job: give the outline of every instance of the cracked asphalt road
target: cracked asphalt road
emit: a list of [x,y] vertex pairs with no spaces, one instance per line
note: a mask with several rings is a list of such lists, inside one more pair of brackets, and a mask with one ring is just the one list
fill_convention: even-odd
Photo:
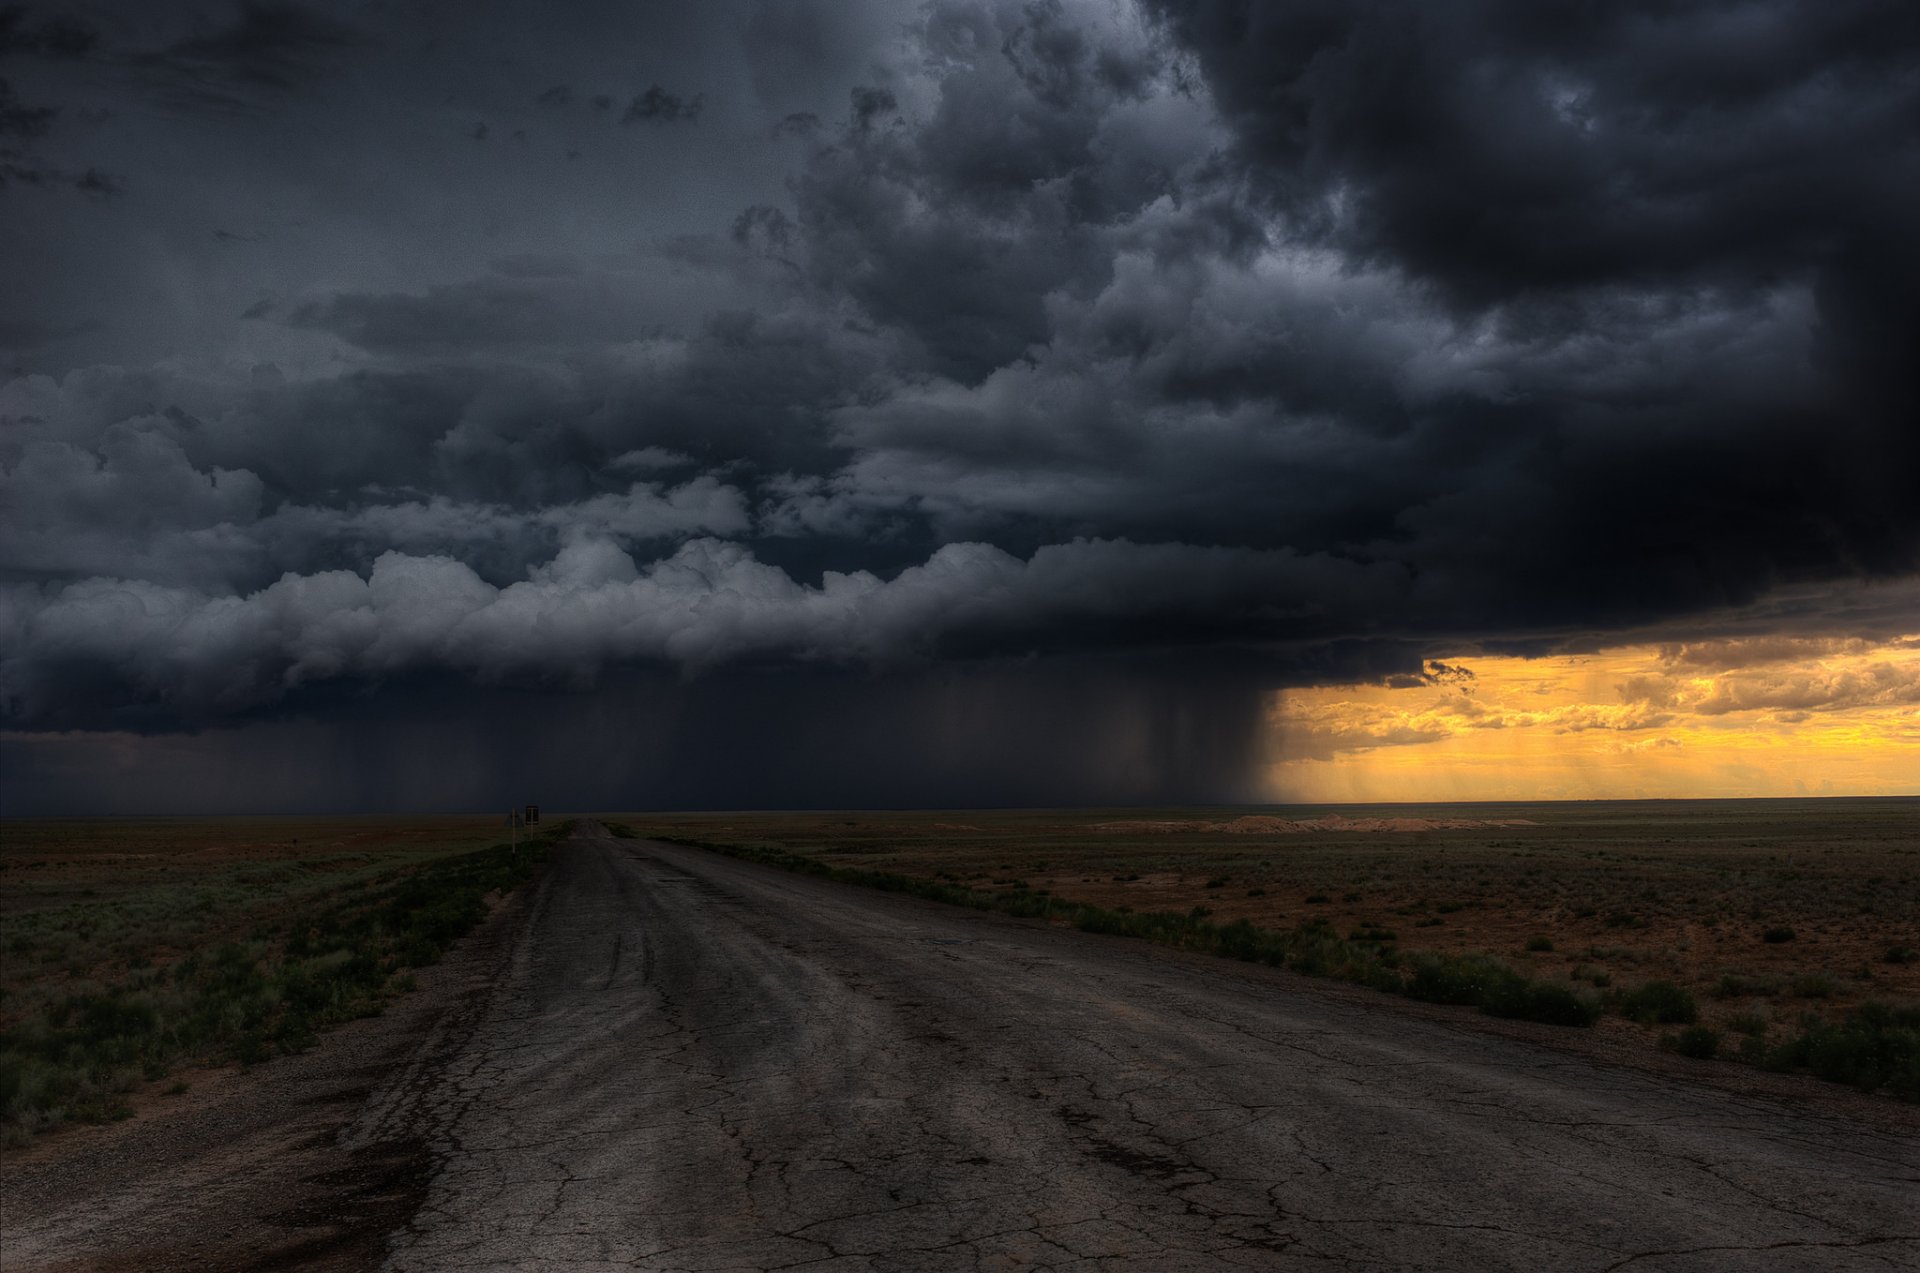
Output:
[[436,1161],[423,1208],[393,1240],[391,1268],[936,1269],[1742,1270],[1920,1268],[1920,1148],[1911,1136],[1623,1069],[1346,997],[1298,993],[1258,971],[801,877],[682,847],[589,834],[562,847],[536,895],[507,975],[431,1073],[415,1072],[378,1110],[426,1135]]

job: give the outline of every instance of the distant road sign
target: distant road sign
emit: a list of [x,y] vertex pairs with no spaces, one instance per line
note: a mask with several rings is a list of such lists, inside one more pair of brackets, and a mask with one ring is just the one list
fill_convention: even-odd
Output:
[[525,806],[525,822],[530,825],[539,823],[539,806],[536,804],[529,804]]

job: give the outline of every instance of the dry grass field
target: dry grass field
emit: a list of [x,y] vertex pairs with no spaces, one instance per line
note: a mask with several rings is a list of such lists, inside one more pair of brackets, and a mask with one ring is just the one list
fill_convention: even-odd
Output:
[[487,850],[508,834],[497,816],[420,818],[71,819],[7,822],[0,830],[0,1135],[12,1140],[63,1121],[125,1117],[134,1097],[191,1060],[245,1060],[304,1047],[318,1029],[377,1010],[384,996],[408,985],[403,969],[430,961],[473,919],[477,896],[505,883],[515,864]]
[[[1316,921],[1405,958],[1421,953],[1492,956],[1523,975],[1613,1007],[1598,1027],[1674,1047],[1676,1026],[1698,1026],[1683,1046],[1760,1057],[1762,1044],[1802,1029],[1808,1017],[1840,1023],[1868,1002],[1913,1007],[1920,992],[1920,800],[1838,799],[1356,807],[1295,809],[621,815],[640,832],[741,848],[785,850],[834,867],[897,873],[1005,895],[1036,894],[1122,912],[1204,912],[1216,926],[1243,919],[1263,929],[1290,930]],[[1691,1004],[1628,998],[1647,983],[1678,985]],[[1709,1046],[1702,1029],[1723,1037]]]

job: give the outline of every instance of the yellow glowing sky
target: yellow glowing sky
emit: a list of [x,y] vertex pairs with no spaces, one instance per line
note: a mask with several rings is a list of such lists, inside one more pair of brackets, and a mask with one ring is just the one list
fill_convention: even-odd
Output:
[[1920,794],[1920,635],[1885,641],[1771,638],[1624,647],[1595,654],[1534,659],[1465,656],[1429,664],[1426,676],[1396,685],[1352,685],[1277,692],[1269,705],[1272,798],[1283,801],[1329,802]]

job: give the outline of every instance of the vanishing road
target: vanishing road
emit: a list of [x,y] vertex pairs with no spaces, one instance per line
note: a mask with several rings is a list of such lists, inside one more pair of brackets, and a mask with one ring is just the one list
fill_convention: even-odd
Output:
[[423,1125],[435,1160],[423,1208],[392,1241],[390,1268],[477,1271],[530,1266],[667,1270],[1194,1269],[1763,1271],[1920,1268],[1920,1148],[1911,1136],[1591,1062],[1527,1043],[1404,1013],[1390,1000],[1289,990],[1295,983],[1254,970],[795,876],[699,851],[590,833],[561,847],[496,990],[430,1072],[417,1071],[376,1116]]

